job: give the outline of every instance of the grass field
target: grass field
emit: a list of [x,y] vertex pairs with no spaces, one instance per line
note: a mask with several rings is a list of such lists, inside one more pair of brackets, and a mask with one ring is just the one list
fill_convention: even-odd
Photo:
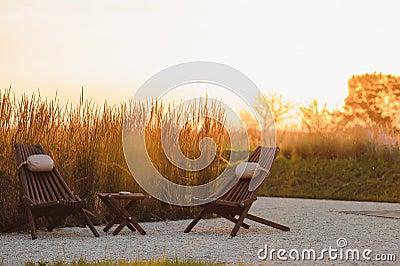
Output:
[[[20,204],[19,183],[16,171],[16,165],[13,145],[18,142],[27,143],[41,143],[54,159],[59,170],[75,193],[79,195],[87,201],[89,210],[95,215],[95,220],[99,223],[104,213],[103,209],[96,196],[97,191],[141,191],[129,172],[124,157],[122,143],[122,127],[127,108],[126,104],[112,105],[104,104],[100,106],[89,100],[81,98],[78,104],[61,105],[57,99],[44,99],[37,95],[15,97],[11,89],[0,91],[0,218],[0,232],[23,228],[26,219]],[[387,133],[380,129],[365,129],[359,128],[344,131],[311,133],[286,130],[277,131],[277,143],[281,150],[268,181],[259,192],[263,195],[276,196],[400,202],[400,174],[399,135],[395,133]],[[217,144],[217,158],[206,170],[198,172],[185,172],[166,162],[160,143],[161,128],[168,106],[159,104],[151,111],[150,122],[145,128],[147,149],[156,167],[174,182],[189,185],[202,184],[217,176],[226,166],[225,160],[229,149],[229,137],[224,129],[224,124],[206,120],[195,120],[185,125],[180,133],[180,143],[183,153],[189,157],[194,158],[199,154],[198,141],[207,136],[212,138]],[[193,216],[194,208],[184,208],[171,206],[153,200],[140,215],[139,220],[176,219]],[[224,118],[224,111],[218,104],[208,105],[204,101],[201,105],[193,106],[190,112],[196,116],[207,114]],[[139,106],[135,106],[132,118],[137,124],[144,120]],[[172,127],[179,127],[183,118],[181,113],[174,113]],[[250,143],[253,148],[259,144],[254,140]],[[185,177],[178,180],[176,176]]]
[[278,136],[279,144],[282,148],[282,152],[275,162],[272,168],[269,182],[265,182],[260,194],[272,196],[291,197],[377,201],[400,202],[400,156],[399,147],[400,139],[397,133],[386,133],[379,129],[375,130],[358,128],[338,132],[318,133],[282,132]]

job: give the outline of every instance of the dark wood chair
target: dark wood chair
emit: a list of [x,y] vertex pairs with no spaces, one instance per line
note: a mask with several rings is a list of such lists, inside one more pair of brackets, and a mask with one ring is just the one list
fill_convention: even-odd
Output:
[[46,154],[45,150],[39,145],[15,144],[17,162],[19,166],[18,173],[22,186],[22,198],[30,226],[32,239],[36,239],[37,235],[35,223],[35,218],[45,216],[49,223],[48,230],[52,230],[57,226],[71,214],[79,213],[85,221],[94,235],[97,237],[100,236],[85,212],[85,201],[74,195],[55,167],[49,172],[31,172],[24,163],[30,155],[37,154]]
[[[240,227],[248,229],[249,225],[243,222],[245,218],[276,228],[285,231],[290,231],[289,227],[276,223],[248,213],[254,201],[257,200],[257,193],[265,177],[270,173],[262,171],[257,177],[256,187],[252,187],[251,182],[251,178],[240,178],[238,182],[226,193],[223,196],[216,200],[204,205],[201,211],[198,215],[187,227],[184,231],[186,233],[190,232],[195,225],[208,213],[215,213],[236,224],[231,232],[232,237],[236,235]],[[261,167],[269,169],[272,163],[279,151],[279,148],[273,148],[261,147],[259,146],[249,157],[248,162],[258,162]],[[263,156],[260,158],[261,150]]]

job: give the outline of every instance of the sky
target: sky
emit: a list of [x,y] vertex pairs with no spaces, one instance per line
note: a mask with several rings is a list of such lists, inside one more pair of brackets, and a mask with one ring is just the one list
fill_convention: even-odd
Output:
[[54,97],[56,89],[61,100],[78,101],[82,85],[85,96],[101,104],[106,100],[111,103],[118,103],[131,97],[137,88],[153,75],[170,66],[180,63],[199,60],[219,62],[235,68],[250,77],[260,90],[266,93],[274,92],[300,105],[304,105],[316,99],[332,108],[341,106],[347,94],[347,81],[352,75],[376,72],[400,75],[400,15],[400,1],[354,1],[324,0],[280,1],[258,0],[250,1],[224,0],[182,1],[173,0],[125,1],[102,1],[0,0],[0,89],[8,88],[11,84],[16,95],[35,92],[39,89],[42,96]]

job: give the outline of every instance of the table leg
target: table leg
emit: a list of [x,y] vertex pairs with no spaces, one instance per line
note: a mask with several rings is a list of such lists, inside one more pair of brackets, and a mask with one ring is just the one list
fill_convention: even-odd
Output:
[[113,233],[114,235],[119,233],[122,229],[123,227],[129,223],[133,225],[142,235],[145,235],[146,233],[145,231],[133,217],[131,217],[131,215],[126,209],[122,208],[114,198],[109,198],[111,203],[113,204],[115,208],[119,213],[120,216],[124,219],[119,226],[115,229]]
[[[113,225],[118,223],[118,219],[122,219],[122,217],[121,216],[116,214],[116,211],[114,206],[109,202],[109,198],[107,196],[106,198],[102,198],[104,203],[108,206],[107,207],[111,209],[114,215],[113,219],[103,228],[104,233],[105,232],[109,231],[112,227]],[[137,200],[135,199],[133,199],[129,201],[129,202],[124,208],[128,210],[130,213],[130,210],[133,205]],[[132,225],[128,224],[127,223],[128,228],[132,231],[136,231],[136,230]],[[121,231],[120,229],[119,231]]]

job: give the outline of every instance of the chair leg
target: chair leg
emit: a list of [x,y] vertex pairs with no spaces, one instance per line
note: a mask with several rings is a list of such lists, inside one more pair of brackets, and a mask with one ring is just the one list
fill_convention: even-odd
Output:
[[[219,214],[223,217],[234,223],[237,223],[238,221],[238,219],[237,219],[231,215],[221,214]],[[250,226],[247,224],[243,222],[241,226],[246,229],[249,229]]]
[[186,228],[184,231],[184,233],[189,233],[193,228],[199,221],[206,212],[207,211],[203,208],[201,212],[199,213],[197,217],[195,217],[192,221]]
[[32,211],[28,206],[25,206],[26,211],[28,219],[30,225],[31,231],[32,240],[33,240],[37,239],[37,235],[35,223],[33,216]]
[[246,217],[247,218],[254,221],[270,226],[281,230],[284,231],[290,231],[290,228],[286,226],[273,222],[257,216],[251,214],[247,214]]
[[80,213],[81,215],[84,219],[86,223],[94,235],[95,237],[99,237],[99,234],[95,228],[93,224],[89,218],[84,211],[84,209],[80,209]]
[[251,204],[243,209],[242,213],[238,219],[237,222],[234,227],[231,233],[232,238],[233,237],[236,236],[236,235],[238,231],[242,225],[244,220],[245,219],[248,212],[251,206]]

